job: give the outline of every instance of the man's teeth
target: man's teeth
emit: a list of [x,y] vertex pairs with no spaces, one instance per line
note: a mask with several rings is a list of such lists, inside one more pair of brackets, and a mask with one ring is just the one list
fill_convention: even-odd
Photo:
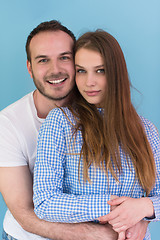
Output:
[[62,79],[49,81],[49,83],[53,84],[57,84],[62,82],[67,78],[64,78]]

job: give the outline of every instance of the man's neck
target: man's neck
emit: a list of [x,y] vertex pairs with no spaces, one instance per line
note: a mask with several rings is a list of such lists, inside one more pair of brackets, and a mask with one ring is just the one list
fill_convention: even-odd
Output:
[[66,103],[67,99],[64,99],[59,101],[55,101],[46,97],[43,95],[37,90],[35,90],[35,92],[33,94],[34,103],[37,111],[37,114],[39,118],[43,118],[45,119],[50,111],[54,108],[58,106],[62,106]]

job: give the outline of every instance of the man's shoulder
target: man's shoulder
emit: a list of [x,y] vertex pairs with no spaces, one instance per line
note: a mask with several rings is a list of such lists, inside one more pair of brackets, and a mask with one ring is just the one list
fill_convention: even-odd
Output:
[[26,111],[27,113],[27,109],[28,105],[30,105],[32,101],[33,96],[33,92],[32,92],[22,97],[22,98],[11,104],[2,110],[0,112],[0,119],[4,117],[8,117],[7,118],[18,116],[16,117],[22,116]]
[[4,109],[0,112],[0,125],[3,126],[7,125],[8,124],[16,125],[16,126],[20,124],[21,126],[22,122],[27,122],[27,119],[30,118],[31,113],[32,115],[33,101],[33,93],[29,93],[20,99],[10,105]]
[[33,96],[33,92],[31,92],[27,94],[13,103],[7,106],[7,107],[0,111],[0,114],[8,113],[14,111],[12,110],[16,111],[14,110],[21,108],[19,107],[23,107],[26,103],[30,101],[30,100]]

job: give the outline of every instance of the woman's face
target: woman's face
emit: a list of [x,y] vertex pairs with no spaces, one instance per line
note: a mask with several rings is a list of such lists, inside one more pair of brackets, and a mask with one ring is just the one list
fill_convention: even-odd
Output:
[[104,100],[106,95],[106,88],[107,82],[104,67],[104,63],[101,55],[99,52],[83,48],[80,48],[76,53],[75,57],[76,75],[76,83],[80,93],[85,98],[88,103],[94,104],[98,107],[103,107]]

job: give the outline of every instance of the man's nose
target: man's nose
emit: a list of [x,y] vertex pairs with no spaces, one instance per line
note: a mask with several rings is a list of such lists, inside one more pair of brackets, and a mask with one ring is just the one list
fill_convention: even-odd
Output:
[[50,71],[55,74],[59,73],[61,68],[60,67],[60,63],[59,65],[58,61],[54,60],[56,61],[51,61],[50,67]]

